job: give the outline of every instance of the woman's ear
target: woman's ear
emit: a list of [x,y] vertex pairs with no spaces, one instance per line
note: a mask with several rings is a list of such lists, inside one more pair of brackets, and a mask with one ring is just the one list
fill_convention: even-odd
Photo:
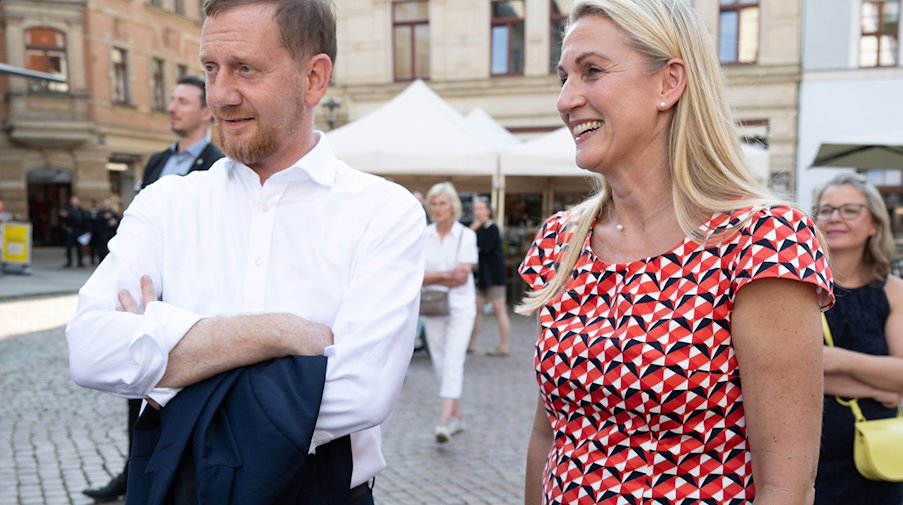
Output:
[[682,59],[676,58],[672,58],[659,70],[658,74],[661,81],[660,86],[660,95],[658,98],[658,105],[661,110],[665,110],[671,107],[679,101],[685,90],[687,82],[686,68]]

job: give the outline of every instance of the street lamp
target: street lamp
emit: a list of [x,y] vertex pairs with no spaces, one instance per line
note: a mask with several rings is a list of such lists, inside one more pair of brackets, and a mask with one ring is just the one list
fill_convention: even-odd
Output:
[[342,104],[336,100],[332,98],[328,98],[322,105],[327,108],[327,125],[331,131],[335,126],[336,118],[336,111]]

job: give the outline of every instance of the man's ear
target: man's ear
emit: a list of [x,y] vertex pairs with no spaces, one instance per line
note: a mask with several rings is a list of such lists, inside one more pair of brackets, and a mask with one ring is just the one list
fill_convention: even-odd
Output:
[[201,116],[203,121],[209,123],[213,122],[213,115],[212,111],[209,106],[204,106],[201,110]]
[[670,108],[680,100],[685,90],[687,83],[686,67],[682,59],[674,58],[667,62],[664,66],[658,73],[661,79],[660,92],[658,99],[666,104],[666,108]]
[[305,95],[305,103],[312,107],[316,107],[327,92],[333,69],[333,65],[331,59],[323,52],[313,56],[308,60],[304,77],[307,81],[307,89]]

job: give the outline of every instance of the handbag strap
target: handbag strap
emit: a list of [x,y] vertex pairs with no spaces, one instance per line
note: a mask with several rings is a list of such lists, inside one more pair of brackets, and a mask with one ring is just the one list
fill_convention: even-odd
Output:
[[[867,420],[864,416],[856,398],[853,398],[849,400],[842,400],[839,396],[835,396],[836,401],[842,405],[851,409],[856,422],[863,422]],[[821,313],[824,338],[829,347],[835,347],[833,336],[825,313]],[[898,417],[903,417],[903,406],[898,406]]]

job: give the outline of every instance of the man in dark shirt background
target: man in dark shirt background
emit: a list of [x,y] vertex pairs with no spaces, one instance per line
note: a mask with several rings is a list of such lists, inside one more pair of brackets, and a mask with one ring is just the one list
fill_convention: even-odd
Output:
[[184,175],[192,171],[209,169],[212,164],[223,156],[222,152],[210,142],[210,127],[213,114],[207,106],[204,80],[193,76],[185,76],[180,79],[172,94],[168,109],[170,116],[170,127],[179,137],[170,148],[152,155],[146,166],[141,187],[142,189],[162,177],[170,175]]

